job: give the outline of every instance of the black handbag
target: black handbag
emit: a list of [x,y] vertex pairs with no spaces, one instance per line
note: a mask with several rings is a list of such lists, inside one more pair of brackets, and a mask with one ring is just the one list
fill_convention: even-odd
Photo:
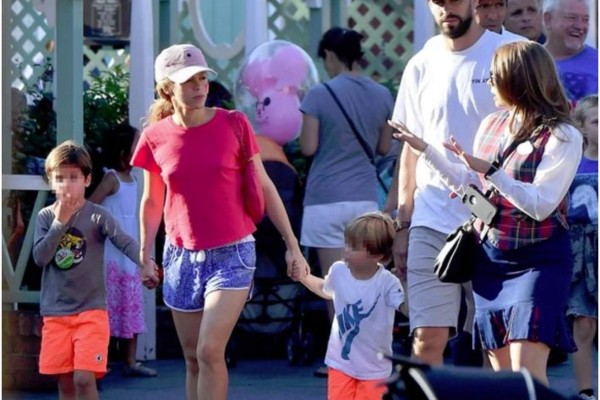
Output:
[[476,218],[472,217],[469,220],[448,235],[446,239],[446,243],[436,258],[434,265],[434,272],[440,281],[447,283],[462,283],[470,281],[473,275],[475,266],[475,256],[479,246],[477,231],[472,227]]

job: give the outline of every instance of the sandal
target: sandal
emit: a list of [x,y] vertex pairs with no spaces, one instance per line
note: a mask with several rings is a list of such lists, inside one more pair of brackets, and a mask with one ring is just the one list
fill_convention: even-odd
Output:
[[144,366],[140,361],[133,366],[125,366],[123,369],[123,375],[130,377],[157,377],[157,371],[151,368]]

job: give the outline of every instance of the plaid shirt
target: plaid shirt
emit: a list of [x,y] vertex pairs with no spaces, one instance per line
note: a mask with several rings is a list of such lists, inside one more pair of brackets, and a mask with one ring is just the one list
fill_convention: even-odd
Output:
[[[511,202],[495,190],[490,199],[498,208],[498,213],[493,221],[487,234],[488,239],[492,245],[501,250],[511,250],[550,238],[560,227],[568,228],[566,220],[567,198],[563,199],[555,211],[548,217],[542,221],[537,221],[516,208]],[[532,144],[532,151],[527,154],[521,154],[518,150],[513,151],[503,160],[501,168],[510,176],[519,181],[529,183],[533,182],[537,168],[542,159],[546,144],[551,135],[550,129],[544,128],[527,141]],[[509,112],[499,112],[494,114],[483,136],[476,156],[491,162],[501,158],[507,146],[503,146],[503,132],[508,122]],[[476,226],[480,233],[483,229],[483,224],[479,220]],[[488,183],[482,178],[484,186]]]

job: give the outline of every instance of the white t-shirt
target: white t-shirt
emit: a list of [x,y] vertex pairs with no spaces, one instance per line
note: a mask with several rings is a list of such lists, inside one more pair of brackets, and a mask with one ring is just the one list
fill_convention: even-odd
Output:
[[392,354],[392,335],[395,312],[399,309],[404,297],[398,278],[381,266],[374,276],[367,280],[359,280],[353,277],[346,263],[341,261],[333,264],[325,280],[323,291],[332,297],[335,311],[335,316],[330,335],[325,361],[327,365],[357,379],[366,380],[387,378],[391,373],[393,364],[388,360],[380,360],[377,356],[378,352]]
[[[443,142],[448,142],[451,135],[466,149],[473,149],[474,138],[481,121],[489,114],[497,110],[488,83],[492,58],[495,50],[507,41],[502,35],[486,30],[477,42],[464,51],[452,51],[448,49],[442,36],[438,35],[430,39],[421,51],[410,60],[403,74],[395,105],[393,119],[404,122],[410,130],[443,154],[449,160],[456,163],[460,162],[443,147]],[[448,233],[468,219],[469,211],[458,198],[449,199],[450,192],[439,177],[438,173],[427,167],[421,157],[417,163],[416,176],[416,189],[414,197],[414,209],[411,226],[425,226],[442,233]]]
[[529,40],[529,39],[521,35],[519,35],[509,31],[503,27],[502,31],[500,34],[504,39],[504,43],[519,41],[525,41]]

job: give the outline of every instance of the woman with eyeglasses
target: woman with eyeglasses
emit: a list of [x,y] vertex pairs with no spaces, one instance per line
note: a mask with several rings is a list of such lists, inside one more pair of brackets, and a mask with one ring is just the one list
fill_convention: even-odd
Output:
[[551,347],[573,352],[574,345],[569,333],[564,312],[567,302],[572,269],[570,240],[566,218],[567,192],[576,172],[582,152],[582,136],[570,119],[570,108],[551,56],[540,44],[529,41],[512,43],[500,46],[493,58],[489,83],[496,104],[502,111],[491,114],[480,125],[474,144],[474,155],[468,154],[454,138],[444,145],[463,163],[452,164],[431,146],[407,130],[402,122],[391,122],[398,131],[394,136],[408,144],[432,169],[440,174],[445,184],[456,193],[461,193],[467,184],[493,189],[490,199],[499,210],[489,226],[484,226],[479,220],[476,225],[481,241],[472,283],[475,301],[474,340],[487,353],[494,370],[527,368],[535,378],[547,385],[546,365]]

